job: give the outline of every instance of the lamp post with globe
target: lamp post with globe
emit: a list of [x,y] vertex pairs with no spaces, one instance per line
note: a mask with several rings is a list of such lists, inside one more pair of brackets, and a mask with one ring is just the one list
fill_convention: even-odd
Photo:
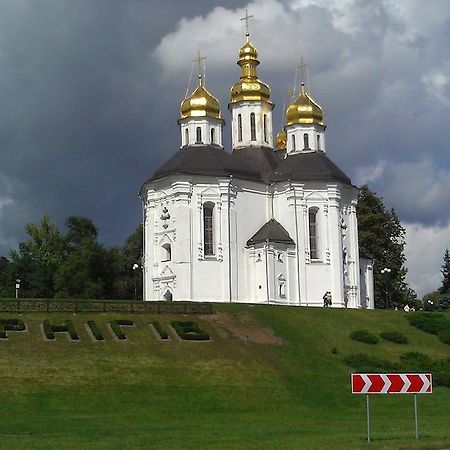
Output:
[[391,272],[391,269],[386,267],[381,270],[381,273],[383,277],[385,288],[385,309],[388,309],[390,305],[389,306],[390,301],[389,296],[388,284]]
[[136,263],[132,266],[134,273],[134,299],[136,302],[137,298],[137,270],[139,269],[139,265]]

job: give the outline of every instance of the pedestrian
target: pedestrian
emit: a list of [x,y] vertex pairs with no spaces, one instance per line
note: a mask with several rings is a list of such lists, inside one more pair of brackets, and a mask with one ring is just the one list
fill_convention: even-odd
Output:
[[326,291],[323,297],[324,304],[322,305],[325,307],[330,307],[332,304],[332,298],[331,293],[330,291]]

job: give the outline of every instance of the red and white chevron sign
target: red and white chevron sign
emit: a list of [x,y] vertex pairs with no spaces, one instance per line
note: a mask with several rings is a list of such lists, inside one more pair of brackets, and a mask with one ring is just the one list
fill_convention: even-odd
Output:
[[413,373],[409,374],[372,374],[356,373],[351,376],[353,394],[417,394],[432,393],[432,375],[428,373],[424,374]]

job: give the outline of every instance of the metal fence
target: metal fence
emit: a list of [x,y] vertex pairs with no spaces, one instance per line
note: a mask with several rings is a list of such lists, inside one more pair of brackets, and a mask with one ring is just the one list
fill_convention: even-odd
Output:
[[69,312],[74,313],[91,312],[117,312],[140,313],[150,313],[159,314],[163,313],[172,314],[212,314],[214,313],[211,303],[183,302],[124,301],[106,300],[66,300],[44,299],[0,299],[0,312],[13,312],[17,313],[28,312]]

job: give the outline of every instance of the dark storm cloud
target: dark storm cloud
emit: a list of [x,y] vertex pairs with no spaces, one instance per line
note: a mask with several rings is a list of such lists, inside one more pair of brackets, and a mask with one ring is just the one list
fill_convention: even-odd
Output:
[[140,185],[164,158],[177,147],[176,116],[180,93],[168,86],[161,87],[159,69],[149,56],[167,30],[173,29],[180,17],[203,13],[205,7],[214,7],[215,2],[99,0],[95,1],[18,1],[0,3],[0,254],[6,254],[23,234],[24,223],[38,220],[45,212],[61,224],[68,215],[81,214],[91,217],[100,228],[102,239],[109,243],[120,243],[135,227],[140,220],[140,207],[137,195]]

